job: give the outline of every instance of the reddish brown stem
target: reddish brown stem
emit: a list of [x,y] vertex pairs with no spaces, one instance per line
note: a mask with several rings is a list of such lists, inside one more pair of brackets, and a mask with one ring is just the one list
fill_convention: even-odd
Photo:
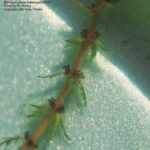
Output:
[[[77,57],[74,64],[72,68],[72,71],[79,68],[82,62],[86,52],[92,40],[92,36],[95,32],[96,25],[98,21],[100,9],[100,7],[103,2],[103,0],[99,0],[97,6],[98,6],[96,10],[96,11],[93,12],[93,15],[91,24],[88,30],[88,33],[86,38],[82,44]],[[55,109],[53,108],[49,110],[49,111],[43,120],[32,135],[31,134],[30,140],[31,138],[33,142],[36,142],[40,136],[44,131],[47,127],[49,123],[53,117],[56,113]],[[67,79],[57,98],[56,100],[56,104],[55,108],[59,107],[62,103],[69,88],[70,78],[67,78]],[[18,150],[28,150],[32,147],[28,146],[28,144],[27,142]]]

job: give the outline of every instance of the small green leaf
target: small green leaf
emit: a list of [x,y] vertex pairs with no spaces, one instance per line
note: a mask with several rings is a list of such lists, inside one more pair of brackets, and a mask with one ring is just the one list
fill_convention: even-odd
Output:
[[58,112],[56,115],[56,120],[54,126],[52,130],[52,136],[54,136],[56,132],[57,127],[60,121],[61,116]]
[[91,43],[89,48],[92,50],[95,49],[95,51],[97,47],[96,46],[95,42],[93,42]]
[[83,83],[80,81],[79,82],[80,88],[82,95],[85,107],[86,107],[86,96]]
[[65,129],[64,123],[62,117],[60,115],[60,124],[66,138],[70,141],[71,141],[71,139],[68,135]]
[[66,42],[74,44],[79,44],[83,42],[84,40],[85,39],[81,37],[77,37],[72,39],[66,40],[65,39]]
[[55,118],[56,116],[55,120],[56,119],[54,124],[53,127],[52,131],[52,135],[53,137],[56,133],[57,128],[60,122],[60,125],[64,133],[65,137],[69,140],[71,140],[67,133],[66,133],[64,125],[63,120],[60,113],[56,113],[56,114]]
[[95,41],[95,42],[100,48],[104,48],[103,44],[98,40]]
[[0,146],[5,145],[5,146],[4,150],[6,150],[6,149],[10,144],[12,142],[17,142],[19,140],[24,140],[24,137],[16,136],[14,137],[9,137],[5,138],[1,143],[0,141]]
[[102,51],[107,52],[112,52],[112,51],[105,48],[102,43],[98,40],[95,41],[96,45],[100,47]]
[[45,76],[39,76],[37,77],[44,78],[52,78],[58,76],[64,75],[66,73],[64,72],[59,72],[57,73]]
[[87,12],[91,13],[92,11],[89,7],[84,4],[83,4],[76,0],[72,0],[74,4],[75,4],[81,9],[86,12]]
[[42,105],[44,104],[40,105],[29,104],[30,106],[34,108],[34,110],[28,115],[26,116],[29,117],[34,117],[40,115],[44,112],[49,109],[49,105],[48,104]]
[[90,61],[92,62],[94,59],[96,55],[96,50],[91,50]]
[[92,42],[89,47],[90,52],[89,56],[90,54],[90,61],[92,62],[93,61],[95,57],[97,52],[97,48],[95,43],[93,42]]

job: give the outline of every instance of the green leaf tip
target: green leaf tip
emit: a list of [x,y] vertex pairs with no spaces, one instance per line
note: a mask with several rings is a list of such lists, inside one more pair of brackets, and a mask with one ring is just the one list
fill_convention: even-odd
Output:
[[97,48],[95,42],[92,42],[89,47],[90,51],[90,61],[92,62],[93,61],[95,57],[97,52]]
[[64,123],[62,117],[60,117],[60,124],[66,138],[70,141],[71,141],[71,139],[68,135],[65,129]]
[[80,81],[79,82],[80,88],[83,99],[83,101],[86,108],[87,103],[86,105],[86,96],[83,83]]
[[80,37],[76,37],[72,39],[66,40],[64,40],[68,43],[73,44],[79,44],[83,42],[84,40],[84,38],[79,36]]
[[10,144],[12,142],[17,142],[19,140],[24,140],[24,137],[18,136],[13,136],[15,137],[10,137],[4,138],[4,139],[1,143],[0,141],[0,146],[5,145],[5,146],[4,150],[6,150],[6,149]]
[[72,0],[73,3],[77,5],[80,9],[86,12],[91,13],[93,11],[89,8],[91,7],[89,7],[84,4],[83,4],[80,2],[76,0]]
[[60,118],[61,116],[58,112],[56,115],[56,120],[54,126],[52,130],[52,135],[53,137],[56,133],[57,128],[60,121]]
[[64,75],[66,73],[64,72],[57,72],[59,73],[50,74],[52,75],[42,76],[37,76],[40,78],[52,78],[58,76]]
[[29,117],[35,117],[42,114],[44,112],[49,109],[49,105],[48,104],[42,105],[44,104],[40,105],[29,104],[30,106],[34,108],[34,110],[26,116]]
[[98,40],[96,40],[95,43],[97,46],[101,48],[101,50],[106,51],[104,52],[108,52],[108,50],[106,50],[102,43]]
[[95,49],[91,51],[90,58],[91,63],[92,62],[96,56],[97,51]]
[[103,56],[108,57],[108,53],[111,54],[114,52],[111,50],[106,49],[102,43],[103,42],[98,41],[100,40],[95,40],[91,42],[88,48],[88,51],[87,55],[90,62],[93,62],[94,58],[95,58],[98,51],[99,51],[104,54],[101,55],[105,55]]
[[52,130],[52,136],[54,136],[56,132],[58,126],[60,123],[60,127],[61,127],[66,138],[70,141],[71,141],[71,139],[68,135],[65,129],[65,128],[62,117],[60,113],[57,113],[56,116],[56,120]]
[[102,43],[98,40],[97,40],[95,41],[96,45],[100,47],[102,51],[112,53],[114,51],[106,49]]

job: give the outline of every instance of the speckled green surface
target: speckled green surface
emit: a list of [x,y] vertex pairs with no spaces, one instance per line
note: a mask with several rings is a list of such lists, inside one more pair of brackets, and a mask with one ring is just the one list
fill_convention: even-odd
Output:
[[[34,121],[25,117],[27,113],[26,105],[32,103],[37,104],[42,102],[46,102],[48,98],[57,96],[63,82],[63,78],[56,78],[52,80],[46,79],[40,79],[36,76],[47,74],[61,70],[64,64],[65,55],[64,54],[64,40],[72,34],[71,31],[75,29],[61,18],[60,18],[49,8],[43,6],[45,11],[39,12],[5,12],[0,8],[0,16],[1,20],[0,25],[0,104],[0,138],[16,135],[22,135],[28,130],[32,132],[39,120]],[[61,132],[57,132],[56,136],[51,139],[48,132],[41,139],[39,150],[112,150],[150,150],[150,105],[149,101],[135,85],[117,68],[98,54],[96,58],[97,67],[93,68],[95,64],[91,65],[89,70],[86,66],[83,70],[85,77],[84,82],[87,95],[87,101],[88,105],[86,110],[81,104],[76,95],[67,97],[67,102],[64,116],[65,124],[68,133],[72,139],[72,143],[67,141]],[[20,145],[12,145],[7,149],[14,150]]]

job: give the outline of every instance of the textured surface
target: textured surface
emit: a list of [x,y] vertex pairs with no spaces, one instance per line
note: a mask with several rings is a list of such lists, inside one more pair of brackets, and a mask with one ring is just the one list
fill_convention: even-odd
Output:
[[[109,49],[115,50],[111,58],[111,62],[117,66],[130,78],[132,82],[137,85],[146,96],[150,99],[150,69],[149,71],[150,65],[150,47],[149,43],[150,39],[150,10],[149,8],[150,4],[149,0],[121,0],[110,8],[106,10],[101,13],[101,18],[99,22],[98,29],[97,29],[100,33],[100,38],[106,47]],[[70,0],[58,0],[52,2],[53,5],[51,6],[56,13],[60,16],[79,33],[80,33],[80,29],[88,27],[89,23],[90,23],[90,19],[86,19],[90,14],[86,13],[74,6]],[[86,3],[88,0],[79,0]],[[77,26],[78,23],[78,28]]]
[[[36,78],[38,75],[49,74],[60,70],[64,64],[64,60],[65,56],[63,52],[64,48],[64,40],[71,35],[72,27],[75,32],[77,28],[74,21],[70,21],[72,24],[59,18],[53,11],[44,6],[44,12],[5,12],[0,8],[0,16],[1,20],[0,25],[0,94],[0,119],[0,133],[1,137],[4,137],[16,135],[23,135],[25,130],[33,131],[39,120],[31,121],[24,116],[27,112],[26,105],[30,103],[38,104],[42,101],[46,101],[49,97],[57,95],[62,84],[64,78],[56,78],[52,80]],[[91,65],[89,70],[86,66],[83,71],[86,77],[84,81],[87,95],[88,106],[85,110],[77,98],[77,95],[71,95],[67,97],[68,102],[64,116],[65,123],[67,131],[72,139],[72,143],[67,141],[61,132],[58,132],[54,138],[46,140],[43,138],[49,136],[49,134],[45,135],[41,138],[41,144],[39,149],[54,150],[100,150],[149,150],[150,148],[150,105],[149,101],[133,83],[118,69],[98,54],[96,58],[97,66]],[[110,49],[118,49],[123,46],[116,42],[126,40],[120,36],[117,37],[116,31],[113,27],[116,22],[112,18],[113,26],[109,25],[108,32],[105,31],[106,27],[102,30],[103,40]],[[133,45],[128,44],[129,47],[124,48],[123,54],[118,52],[113,55],[120,60],[111,62],[115,63],[121,68],[129,68],[129,73],[132,68],[129,64],[125,67],[122,62],[127,61],[124,57],[126,49],[135,49],[131,47],[135,44],[133,39]],[[145,33],[139,35],[141,43],[137,42],[142,45],[143,44],[142,40],[144,36],[149,31],[145,22],[142,27],[137,28],[142,30],[145,24]],[[102,17],[103,22],[105,25],[105,17],[108,19],[109,14],[105,13]],[[8,149],[12,150],[16,150],[15,145],[13,145]],[[85,24],[85,18],[81,21],[80,17],[81,26]],[[148,50],[147,43],[145,43],[145,54]],[[64,10],[64,15],[71,17],[72,13],[66,15]],[[114,38],[110,33],[111,30],[116,39],[112,40]],[[145,75],[145,80],[147,81],[148,77]],[[60,8],[64,6],[59,3]],[[131,77],[134,82],[134,76],[131,76]],[[130,57],[131,63],[132,65],[132,57]],[[115,14],[112,7],[111,11]],[[130,3],[130,7],[134,4]],[[138,67],[142,69],[142,65]],[[131,74],[135,72],[131,70]],[[73,6],[68,4],[69,7]],[[104,26],[102,23],[101,28]],[[119,53],[119,56],[115,55]]]

